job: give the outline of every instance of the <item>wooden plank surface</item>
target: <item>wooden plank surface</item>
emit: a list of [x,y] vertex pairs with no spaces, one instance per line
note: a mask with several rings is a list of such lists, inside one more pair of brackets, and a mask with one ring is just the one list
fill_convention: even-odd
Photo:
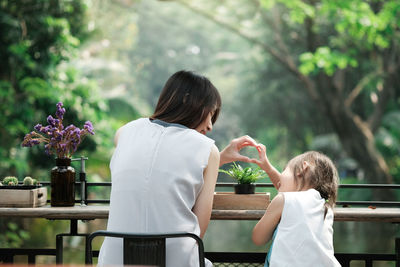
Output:
[[[0,208],[0,217],[40,218],[53,219],[77,219],[81,220],[102,219],[108,219],[109,206],[99,206],[95,205],[85,206],[77,205],[73,207],[52,207],[48,206],[36,208]],[[381,222],[400,223],[400,208],[385,208],[377,207],[376,209],[366,208],[344,208],[338,207],[334,209],[335,217],[335,221],[370,221]],[[263,215],[265,210],[212,210],[211,220],[259,220]]]
[[241,194],[237,194],[230,192],[214,192],[213,207],[214,210],[265,210],[270,202],[270,193]]
[[96,205],[86,206],[76,205],[72,207],[52,207],[48,205],[47,206],[35,208],[0,208],[0,217],[16,217],[35,218],[58,219],[79,219],[83,220],[98,219],[108,219],[109,206],[94,206]]

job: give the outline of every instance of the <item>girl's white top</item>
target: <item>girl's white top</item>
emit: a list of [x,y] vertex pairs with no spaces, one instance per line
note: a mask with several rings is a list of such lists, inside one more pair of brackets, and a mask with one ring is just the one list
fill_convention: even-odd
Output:
[[295,267],[320,267],[341,266],[334,256],[333,239],[333,210],[329,208],[325,218],[324,217],[325,208],[324,207],[325,199],[321,198],[319,192],[314,189],[310,189],[306,191],[294,192],[284,192],[284,207],[282,212],[281,219],[277,229],[277,233],[273,243],[270,265],[272,267],[282,267],[286,266]]
[[[160,121],[152,122],[145,117],[126,124],[121,131],[118,142],[110,163],[112,186],[110,200],[110,209],[107,230],[112,231],[138,233],[190,232],[200,236],[200,229],[197,217],[192,210],[203,185],[203,171],[207,165],[212,146],[214,141],[194,130],[178,124],[171,124]],[[193,238],[180,238],[167,241],[166,259],[167,267],[198,266],[198,248]],[[99,265],[123,265],[123,258],[122,239],[107,237],[100,250]],[[210,262],[206,259],[206,266],[211,266]]]

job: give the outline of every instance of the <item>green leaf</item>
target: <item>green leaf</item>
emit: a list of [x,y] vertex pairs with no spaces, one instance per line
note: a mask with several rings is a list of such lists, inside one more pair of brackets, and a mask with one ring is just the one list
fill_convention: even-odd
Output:
[[16,231],[18,229],[18,225],[15,223],[11,223],[11,222],[7,224],[8,228],[13,231]]
[[31,237],[30,236],[29,232],[22,230],[18,232],[20,233],[19,234],[21,238],[21,239],[26,240],[27,240]]
[[235,179],[240,184],[248,184],[253,183],[257,180],[261,178],[265,175],[264,171],[259,168],[254,169],[250,167],[243,168],[242,166],[233,162],[230,169],[228,171],[221,169],[219,171],[227,174],[231,177]]
[[276,1],[274,0],[261,0],[261,6],[266,9],[271,9],[276,3]]

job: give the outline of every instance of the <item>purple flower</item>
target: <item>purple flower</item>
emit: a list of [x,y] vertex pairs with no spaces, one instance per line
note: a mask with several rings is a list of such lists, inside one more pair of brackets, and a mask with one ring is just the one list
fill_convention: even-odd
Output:
[[47,126],[45,127],[41,127],[41,129],[39,131],[44,134],[48,134],[52,128],[51,126]]
[[79,128],[75,128],[73,132],[73,134],[79,137],[80,137],[80,129]]
[[90,121],[86,121],[84,125],[84,129],[92,135],[96,134],[94,133],[94,129],[92,123]]
[[63,134],[64,136],[65,131],[61,130],[63,131],[58,132],[60,131],[56,131],[54,135],[55,135],[55,138],[58,142],[62,140]]
[[57,108],[56,113],[56,117],[61,120],[63,120],[63,115],[64,115],[66,110],[64,109],[66,108],[62,108],[63,104],[62,102],[58,102],[56,106]]
[[40,140],[37,139],[33,139],[31,142],[32,145],[36,145],[40,144]]
[[54,127],[56,126],[55,119],[50,115],[47,117],[47,121],[49,124],[50,125]]
[[41,131],[42,125],[40,124],[38,124],[34,126],[34,129],[37,131]]
[[67,132],[74,131],[72,130],[76,128],[76,126],[75,126],[71,124],[72,125],[67,126],[67,128],[65,128],[65,132]]
[[38,124],[34,126],[35,131],[26,134],[22,143],[22,147],[31,147],[45,142],[45,152],[49,155],[56,154],[58,158],[69,158],[77,149],[79,145],[87,134],[89,133],[93,135],[94,133],[93,125],[90,121],[86,121],[82,130],[72,124],[64,129],[63,122],[63,117],[65,113],[65,109],[62,102],[56,104],[56,118],[50,115],[46,118],[49,125],[45,126]]

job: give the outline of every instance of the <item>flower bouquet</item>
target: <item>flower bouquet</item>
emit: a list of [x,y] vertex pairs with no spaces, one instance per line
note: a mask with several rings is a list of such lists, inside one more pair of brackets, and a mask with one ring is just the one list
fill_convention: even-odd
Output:
[[50,115],[47,118],[48,125],[44,126],[37,124],[34,128],[35,131],[26,134],[22,143],[22,146],[29,147],[43,143],[45,144],[45,152],[49,155],[56,154],[56,167],[53,168],[51,172],[51,206],[73,206],[75,203],[75,170],[70,166],[73,153],[77,150],[78,146],[87,135],[95,135],[92,123],[90,121],[86,121],[83,128],[81,129],[71,124],[64,129],[63,120],[66,109],[63,107],[63,103],[59,102],[56,106],[57,108],[55,118]]
[[38,124],[34,127],[35,130],[25,135],[22,146],[27,147],[31,147],[45,142],[45,151],[47,155],[55,154],[59,159],[70,158],[84,138],[89,134],[94,135],[94,131],[91,121],[86,121],[82,130],[71,124],[65,129],[63,125],[63,117],[66,111],[63,107],[63,102],[57,103],[56,118],[54,118],[50,115],[46,118],[49,125],[45,126]]

